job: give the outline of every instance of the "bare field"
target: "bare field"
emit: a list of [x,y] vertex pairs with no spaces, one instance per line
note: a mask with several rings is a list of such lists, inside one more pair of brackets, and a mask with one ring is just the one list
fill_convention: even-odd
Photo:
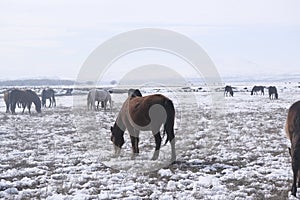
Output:
[[[210,93],[206,92],[189,93],[185,92],[177,93],[181,99],[186,99],[186,103],[175,104],[177,113],[175,135],[176,133],[177,162],[169,166],[166,161],[170,156],[170,145],[163,146],[158,161],[149,161],[154,150],[154,139],[150,132],[142,132],[140,142],[141,155],[135,160],[130,160],[131,146],[127,133],[125,133],[125,144],[120,158],[113,158],[113,146],[110,140],[110,126],[112,126],[126,94],[113,94],[112,98],[114,102],[112,112],[95,111],[87,111],[86,107],[85,96],[79,96],[73,108],[73,97],[57,97],[57,107],[43,109],[41,114],[37,114],[33,108],[32,115],[21,114],[21,110],[17,110],[17,115],[6,114],[3,102],[1,102],[0,117],[0,198],[9,199],[187,199],[288,199],[291,185],[292,173],[288,151],[289,141],[285,138],[284,125],[288,108],[294,102],[300,99],[300,92],[281,89],[278,100],[271,100],[266,96],[250,96],[249,92],[236,92],[234,97],[225,97],[222,111],[216,117],[212,114],[217,109],[212,107]],[[199,104],[193,104],[189,100],[194,93]]]

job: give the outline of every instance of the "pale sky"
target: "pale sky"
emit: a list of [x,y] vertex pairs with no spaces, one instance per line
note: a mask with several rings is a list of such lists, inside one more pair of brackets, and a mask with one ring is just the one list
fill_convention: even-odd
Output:
[[[92,51],[107,40],[121,33],[141,28],[158,28],[172,30],[184,35],[198,43],[206,52],[215,64],[221,76],[238,75],[253,75],[284,74],[300,73],[300,11],[300,1],[254,0],[244,1],[236,0],[218,1],[214,0],[204,1],[143,1],[139,0],[107,1],[62,1],[58,0],[44,1],[4,1],[0,0],[0,79],[14,79],[38,77],[51,77],[76,79],[82,65]],[[168,61],[149,60],[153,55],[148,56],[146,51],[143,56],[134,54],[129,55],[130,59],[123,58],[129,66],[139,65],[172,63],[172,59],[169,55],[165,57]],[[174,58],[173,62],[178,64],[178,58]],[[164,60],[164,54],[160,54],[160,59]]]

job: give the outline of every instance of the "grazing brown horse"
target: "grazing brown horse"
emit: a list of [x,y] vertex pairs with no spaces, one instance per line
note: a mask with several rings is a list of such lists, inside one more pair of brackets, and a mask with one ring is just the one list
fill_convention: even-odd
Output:
[[289,152],[292,160],[293,182],[291,191],[292,195],[296,196],[297,188],[296,184],[298,180],[298,187],[300,187],[300,101],[294,103],[289,109],[287,118],[286,122],[286,126],[285,128],[287,136],[290,139],[291,143],[291,148],[289,148]]
[[251,95],[255,95],[253,94],[257,95],[259,93],[256,93],[260,91],[262,96],[263,94],[264,96],[264,86],[254,86],[251,92]]
[[30,115],[31,104],[34,103],[35,105],[36,110],[39,114],[41,111],[41,102],[37,94],[31,90],[23,90],[13,89],[9,94],[9,99],[10,109],[13,115],[14,113],[15,115],[15,110],[17,102],[21,102],[23,109],[22,113],[24,113],[25,108],[27,107]]
[[160,129],[163,124],[164,126],[164,134],[167,133],[167,138],[165,144],[169,141],[171,145],[171,149],[172,153],[171,160],[172,162],[176,160],[174,127],[175,113],[174,105],[170,99],[162,95],[157,94],[142,97],[136,96],[132,97],[128,97],[126,101],[124,102],[116,120],[113,127],[111,127],[111,133],[112,131],[111,140],[115,147],[115,153],[117,157],[120,153],[121,148],[124,143],[124,133],[126,129],[128,130],[132,144],[133,158],[139,153],[139,149],[138,145],[139,141],[139,132],[144,131],[151,130],[154,136],[156,145],[152,160],[156,160],[158,157],[162,139],[160,133]]
[[272,99],[278,99],[278,95],[277,90],[275,86],[271,86],[268,88],[269,92],[269,98]]
[[225,87],[224,96],[228,96],[228,92],[229,94],[229,95],[233,97],[233,90],[231,86],[227,86]]

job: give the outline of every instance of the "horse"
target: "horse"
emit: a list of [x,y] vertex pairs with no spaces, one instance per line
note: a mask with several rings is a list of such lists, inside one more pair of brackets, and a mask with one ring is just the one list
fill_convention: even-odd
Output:
[[269,93],[269,98],[271,99],[275,99],[273,98],[278,99],[278,95],[277,90],[275,86],[270,86],[268,89]]
[[115,151],[115,156],[119,156],[122,147],[125,142],[124,139],[124,133],[127,128],[130,135],[131,142],[132,146],[133,158],[139,154],[139,149],[138,145],[139,141],[139,131],[147,131],[151,130],[154,136],[156,145],[155,150],[152,157],[152,160],[156,160],[158,158],[162,140],[160,129],[163,124],[164,128],[163,135],[167,134],[165,146],[169,140],[171,147],[171,153],[172,151],[171,160],[173,163],[176,159],[175,146],[174,123],[175,117],[175,109],[172,101],[168,98],[160,94],[155,94],[143,97],[138,96],[130,97],[129,96],[123,104],[114,124],[111,128],[111,141],[113,142]]
[[128,92],[128,97],[134,97],[139,96],[137,97],[142,97],[142,95],[139,89],[129,89]]
[[224,96],[228,96],[228,92],[229,94],[229,95],[233,97],[233,91],[231,86],[227,86],[225,87]]
[[251,92],[251,96],[252,95],[256,94],[257,95],[260,90],[262,96],[263,94],[264,96],[264,86],[254,86]]
[[31,108],[31,104],[33,103],[35,104],[35,108],[38,113],[41,113],[41,102],[38,96],[34,91],[30,90],[23,90],[13,89],[9,94],[9,103],[12,114],[15,114],[15,110],[17,102],[21,102],[23,109],[22,113],[24,113],[26,106],[27,106],[29,113],[30,114],[31,114],[30,110]]
[[291,157],[292,162],[293,180],[291,191],[292,195],[296,196],[297,188],[296,183],[298,180],[298,187],[300,187],[300,101],[296,101],[289,109],[285,128],[286,134],[291,143],[291,148],[289,148],[289,152]]
[[110,106],[110,110],[112,110],[112,101],[111,96],[109,92],[105,90],[101,90],[93,89],[89,91],[87,98],[87,105],[88,109],[92,109],[96,110],[95,101],[98,101],[97,107],[97,111],[99,108],[99,104],[101,101],[101,106],[104,107],[105,112],[106,110],[107,102],[109,102]]
[[46,107],[46,101],[48,98],[50,102],[49,107],[53,106],[54,107],[56,106],[55,93],[53,89],[49,88],[50,89],[45,89],[43,90],[41,95],[42,97],[42,106],[45,107]]

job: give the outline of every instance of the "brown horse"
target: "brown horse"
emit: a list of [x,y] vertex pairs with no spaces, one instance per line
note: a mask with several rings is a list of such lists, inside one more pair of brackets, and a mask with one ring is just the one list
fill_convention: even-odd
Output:
[[[10,90],[8,90],[4,92],[4,94],[3,98],[5,102],[6,106],[6,113],[9,113],[10,111],[10,104],[9,100]],[[20,109],[22,106],[22,102],[18,101],[17,104]]]
[[151,130],[154,136],[156,145],[152,160],[156,160],[158,157],[162,139],[160,133],[160,129],[163,124],[164,126],[164,134],[167,133],[167,136],[165,144],[169,141],[171,145],[172,156],[171,159],[172,162],[176,160],[174,127],[175,113],[173,102],[165,96],[158,94],[151,95],[143,97],[136,96],[132,97],[128,97],[126,101],[124,102],[116,120],[113,127],[111,127],[111,133],[112,131],[111,140],[115,147],[115,153],[117,157],[120,153],[121,148],[124,143],[124,133],[126,129],[128,130],[132,144],[133,158],[139,153],[139,149],[138,145],[139,141],[139,132],[144,131]]
[[229,95],[233,97],[233,88],[231,86],[227,86],[225,87],[224,96],[228,96],[228,92],[229,94]]
[[254,86],[251,92],[251,95],[255,95],[253,94],[257,95],[260,90],[262,96],[263,94],[264,96],[264,86]]
[[296,196],[297,188],[296,183],[298,180],[298,187],[300,187],[300,101],[294,103],[289,109],[287,118],[286,122],[286,126],[285,128],[287,136],[290,139],[291,143],[291,148],[289,148],[289,152],[292,160],[293,182],[291,191],[292,195]]
[[21,102],[23,109],[22,113],[24,113],[26,106],[28,109],[30,115],[31,104],[34,103],[35,105],[36,110],[39,114],[41,111],[41,102],[37,94],[31,90],[21,90],[15,89],[9,92],[9,103],[12,114],[15,114],[16,103]]

